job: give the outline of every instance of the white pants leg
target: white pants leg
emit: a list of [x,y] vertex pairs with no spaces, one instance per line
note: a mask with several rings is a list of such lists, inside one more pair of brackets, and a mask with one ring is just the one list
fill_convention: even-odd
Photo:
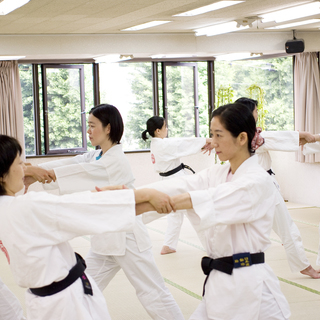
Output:
[[184,217],[184,214],[185,210],[180,210],[176,212],[173,212],[167,215],[167,227],[164,240],[164,246],[168,246],[172,249],[176,250],[178,243],[180,232]]
[[3,320],[23,320],[27,319],[23,316],[23,311],[21,305],[19,301],[16,297],[0,279],[0,319]]
[[298,272],[303,270],[308,267],[310,263],[307,258],[303,245],[299,229],[293,221],[287,208],[284,202],[281,197],[280,202],[276,207],[273,222],[273,229],[280,238],[283,244],[286,254],[289,266],[292,272]]
[[192,315],[190,316],[189,320],[210,320],[207,315],[206,304],[204,296],[203,299]]
[[166,287],[163,279],[156,265],[151,249],[141,252],[139,250],[135,239],[134,234],[127,234],[126,243],[126,252],[124,256],[103,256],[90,252],[86,260],[88,268],[86,272],[96,279],[100,289],[103,290],[121,267],[128,279],[135,289],[137,297],[152,319],[159,320],[183,320],[184,318],[181,311],[167,287]]
[[85,272],[91,276],[95,281],[100,290],[103,291],[116,274],[121,268],[114,256],[106,256],[94,253],[91,248],[85,259],[87,267]]
[[[263,284],[261,303],[259,313],[259,318],[254,320],[288,320],[288,318],[284,317],[282,311],[273,295],[265,284]],[[209,318],[207,314],[206,303],[205,297],[204,297],[200,304],[195,311],[188,320],[214,320],[214,318]],[[247,307],[250,308],[250,306]]]
[[286,320],[290,319],[284,316],[282,311],[278,303],[271,292],[265,284],[263,284],[261,302],[259,316],[259,320]]

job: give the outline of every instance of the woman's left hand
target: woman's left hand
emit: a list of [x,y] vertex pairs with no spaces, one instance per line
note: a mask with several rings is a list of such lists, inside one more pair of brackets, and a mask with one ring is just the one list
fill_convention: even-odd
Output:
[[155,209],[158,213],[169,213],[172,211],[176,211],[175,204],[172,200],[168,195],[153,189],[150,189],[150,198],[149,202]]
[[92,193],[93,192],[98,192],[105,191],[116,190],[129,189],[124,185],[116,185],[112,186],[108,186],[102,187],[101,188],[96,186],[94,191],[93,189]]
[[201,149],[204,154],[208,152],[208,155],[210,155],[212,150],[214,149],[211,144],[212,143],[207,143],[201,148],[203,149]]

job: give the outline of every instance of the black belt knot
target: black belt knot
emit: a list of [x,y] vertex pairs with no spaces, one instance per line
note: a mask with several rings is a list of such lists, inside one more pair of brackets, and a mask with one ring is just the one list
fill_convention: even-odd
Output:
[[93,295],[92,287],[87,277],[84,272],[86,268],[86,264],[85,261],[79,254],[75,253],[77,260],[77,262],[75,266],[71,268],[66,278],[60,281],[51,283],[52,284],[39,288],[30,288],[30,291],[34,294],[43,297],[52,295],[57,293],[65,289],[75,282],[79,278],[81,279],[83,286],[85,294]]
[[212,270],[217,270],[224,273],[231,275],[234,268],[238,268],[250,266],[254,264],[259,264],[265,262],[264,256],[264,252],[255,253],[253,254],[248,252],[235,254],[233,256],[229,256],[215,259],[208,257],[203,257],[201,262],[201,266],[204,273],[207,276],[204,283],[203,290],[203,297],[205,293],[205,285],[207,281],[209,275]]
[[160,176],[162,176],[166,177],[174,174],[180,171],[180,170],[187,169],[194,173],[195,175],[195,171],[189,166],[182,163],[179,166],[169,171],[163,173],[159,173]]
[[275,173],[271,170],[273,169],[269,169],[268,171],[267,169],[267,173],[270,175],[275,175]]

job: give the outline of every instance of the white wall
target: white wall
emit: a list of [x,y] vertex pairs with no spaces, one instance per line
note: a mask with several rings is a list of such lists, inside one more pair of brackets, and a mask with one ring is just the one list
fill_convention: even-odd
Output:
[[[197,37],[192,33],[168,34],[135,34],[131,35],[123,34],[107,34],[93,35],[89,34],[47,35],[0,35],[0,55],[18,55],[27,56],[27,59],[82,59],[95,57],[100,55],[116,53],[127,54],[132,54],[136,57],[144,57],[159,53],[164,54],[196,54],[200,56],[210,56],[221,53],[244,52],[248,52],[269,54],[285,52],[285,42],[292,38],[292,32],[276,32],[276,33],[264,31],[251,33],[239,32],[220,35],[213,37]],[[320,31],[312,32],[297,32],[296,37],[305,39],[305,51],[320,51]]]
[[275,176],[281,188],[281,192],[285,199],[291,202],[313,206],[320,206],[320,163],[308,164],[310,163],[302,163],[295,161],[295,153],[291,152],[284,152],[274,151],[270,152],[272,159],[272,168],[276,175]]
[[[291,202],[312,206],[320,206],[320,163],[311,164],[305,163],[300,163],[295,161],[295,153],[291,152],[278,152],[274,151],[269,153],[271,153],[273,170],[276,174],[276,178],[281,188],[281,192],[284,198]],[[127,156],[136,179],[135,186],[139,187],[159,180],[159,176],[154,172],[150,158],[150,152],[142,153],[128,153]],[[209,156],[201,154],[197,154],[189,157],[181,158],[182,162],[190,166],[197,172],[214,164],[214,155]],[[57,159],[51,157],[49,158],[38,158],[28,159],[29,162],[35,165],[40,163]],[[30,190],[38,191],[42,190],[41,184],[37,183],[30,187]]]

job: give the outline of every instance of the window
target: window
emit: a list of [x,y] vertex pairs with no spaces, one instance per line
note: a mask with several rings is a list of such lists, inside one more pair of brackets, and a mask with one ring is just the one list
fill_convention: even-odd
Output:
[[87,146],[86,141],[86,126],[84,88],[84,67],[81,65],[42,65],[43,90],[45,141],[45,149],[47,154],[54,153],[60,153],[66,150],[70,152],[77,150],[85,151]]
[[150,61],[145,63],[101,63],[99,66],[100,92],[100,102],[111,104],[118,108],[122,116],[124,124],[124,134],[122,139],[123,149],[129,151],[145,148],[145,144],[141,137],[141,133],[145,130],[146,121],[153,116],[153,99],[152,76],[152,65]]
[[21,87],[23,106],[24,125],[25,139],[25,151],[26,155],[32,155],[36,154],[35,145],[35,122],[34,111],[33,88],[33,80],[32,65],[28,64],[19,65],[19,72]]
[[257,100],[262,97],[263,108],[265,111],[264,117],[260,111],[258,125],[263,126],[265,130],[294,130],[293,90],[293,65],[291,57],[278,58],[262,60],[224,61],[215,61],[216,106],[226,103],[235,101],[238,97],[250,97]]
[[19,69],[22,95],[24,118],[25,141],[26,155],[31,155],[71,153],[93,149],[90,143],[87,147],[86,128],[86,111],[90,110],[94,105],[93,100],[93,77],[92,64],[70,65],[42,65],[20,64]]

